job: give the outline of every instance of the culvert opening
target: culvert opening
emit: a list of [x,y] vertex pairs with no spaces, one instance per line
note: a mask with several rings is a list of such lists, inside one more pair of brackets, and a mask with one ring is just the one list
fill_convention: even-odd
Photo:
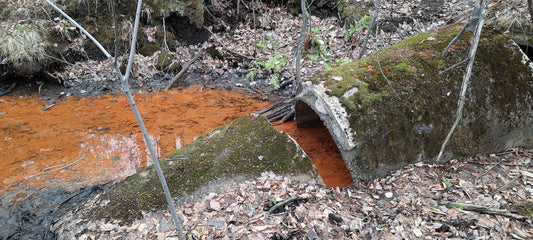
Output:
[[533,47],[528,45],[526,45],[518,44],[518,45],[523,52],[527,55],[530,60],[533,60]]
[[[295,123],[289,122],[282,124],[275,124],[276,128],[287,133],[296,140],[312,160],[325,183],[329,187],[341,187],[349,185],[352,181],[351,175],[345,164],[341,154],[328,130],[319,117],[306,103],[299,101],[296,106],[296,114]],[[305,124],[301,119],[306,119]],[[296,119],[299,119],[297,123]]]

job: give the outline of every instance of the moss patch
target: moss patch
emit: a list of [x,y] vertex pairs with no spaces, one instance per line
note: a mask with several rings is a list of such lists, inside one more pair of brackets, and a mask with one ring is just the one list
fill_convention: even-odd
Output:
[[[438,153],[441,145],[454,120],[458,97],[466,65],[451,69],[443,74],[438,73],[466,58],[469,50],[472,33],[467,32],[451,49],[447,57],[441,59],[440,54],[450,41],[461,30],[462,25],[455,25],[436,32],[419,34],[380,52],[379,59],[384,73],[390,82],[390,87],[378,67],[375,55],[357,61],[314,76],[310,81],[326,86],[329,95],[337,97],[348,113],[350,125],[355,133],[355,141],[360,144],[351,156],[356,159],[345,159],[347,165],[355,178],[370,178],[383,175],[406,164],[420,160],[434,159]],[[462,121],[449,142],[447,149],[448,157],[463,157],[477,153],[502,150],[512,142],[519,146],[531,146],[533,142],[532,138],[519,138],[515,141],[506,141],[514,136],[527,135],[533,114],[530,104],[533,94],[533,82],[531,71],[527,65],[522,63],[522,56],[515,45],[507,38],[492,29],[484,28],[476,57],[469,91]],[[354,94],[344,94],[356,87]],[[337,81],[338,77],[342,77],[343,81]]]
[[[259,176],[261,172],[270,171],[286,175],[307,175],[317,178],[318,174],[311,161],[303,152],[286,134],[278,132],[266,119],[247,115],[223,127],[216,129],[211,132],[200,137],[193,143],[182,148],[171,154],[161,161],[161,166],[165,175],[171,194],[175,198],[181,198],[193,193],[206,184],[213,184],[219,180],[244,176],[249,177]],[[141,211],[161,210],[167,208],[165,197],[153,166],[128,178],[115,186],[104,195],[101,200],[110,200],[106,206],[94,209],[90,214],[92,219],[118,219],[125,222],[130,222],[134,219],[141,217]]]
[[522,216],[531,217],[533,216],[533,202],[527,202],[525,203],[519,203],[511,205],[511,209],[515,211]]

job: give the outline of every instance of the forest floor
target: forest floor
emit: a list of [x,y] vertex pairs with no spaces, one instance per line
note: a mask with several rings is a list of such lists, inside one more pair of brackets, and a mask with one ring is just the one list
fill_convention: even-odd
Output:
[[[201,201],[178,206],[178,211],[183,217],[183,227],[188,237],[194,239],[438,239],[531,239],[533,228],[531,216],[533,193],[533,175],[532,150],[509,149],[503,152],[450,161],[444,165],[418,163],[410,165],[387,176],[371,181],[357,181],[344,188],[328,188],[313,182],[295,182],[271,173],[265,173],[262,177],[233,185],[204,197]],[[301,20],[289,14],[285,9],[278,7],[265,7],[259,18],[264,26],[277,26],[252,29],[249,22],[225,26],[227,31],[218,32],[209,40],[224,57],[219,58],[206,54],[192,65],[185,76],[174,86],[211,85],[225,90],[240,89],[261,94],[265,100],[289,97],[293,89],[294,65],[292,58],[295,53]],[[51,221],[48,236],[54,235],[60,239],[177,239],[169,212],[147,212],[143,219],[128,225],[112,222],[83,222],[84,213],[94,205],[93,199],[70,207],[64,215]],[[420,32],[428,31],[464,18],[463,14],[469,10],[468,1],[446,1],[438,11],[428,12],[405,1],[395,1],[394,5],[384,2],[380,14],[381,24],[394,23],[393,31],[380,31],[379,38],[369,38],[366,56]],[[301,71],[304,79],[329,68],[357,58],[366,33],[366,29],[347,34],[336,17],[322,18],[312,17],[310,29],[314,42],[307,50]],[[39,92],[44,99],[53,104],[71,95],[92,96],[120,90],[119,83],[112,80],[112,73],[105,70],[95,71],[91,69],[112,69],[110,62],[89,60],[68,67],[63,71],[55,74],[67,88],[60,86],[43,87],[42,83],[26,83],[29,88]],[[138,56],[131,82],[133,89],[156,92],[165,88],[173,74],[155,68],[158,54],[146,57]],[[174,54],[182,65],[204,46],[190,46],[182,42]],[[263,65],[271,60],[278,64],[287,61],[279,70],[267,70]],[[268,213],[274,204],[286,203],[278,210]],[[246,77],[253,68],[256,73],[251,79]],[[530,218],[519,215],[525,212]]]
[[[217,193],[211,193],[200,201],[179,206],[178,211],[183,217],[183,227],[189,239],[511,239],[531,239],[533,228],[531,216],[533,193],[533,167],[531,150],[509,149],[503,152],[486,155],[479,154],[468,159],[452,160],[446,164],[412,164],[385,177],[369,181],[357,181],[344,188],[327,188],[314,182],[295,182],[272,173],[265,173],[262,177],[233,185]],[[248,24],[242,24],[232,31],[219,33],[212,41],[216,46],[254,58],[234,60],[213,58],[207,55],[190,68],[198,74],[188,76],[203,76],[202,84],[210,82],[228,88],[245,88],[268,96],[285,97],[290,96],[294,75],[291,57],[295,52],[300,20],[278,7],[266,8],[260,19],[265,26],[276,22],[276,29],[251,29]],[[60,236],[92,239],[140,237],[154,239],[177,239],[169,212],[147,212],[142,219],[128,225],[106,222],[82,222],[84,213],[96,203],[90,201],[51,225],[50,229]],[[301,71],[304,79],[339,64],[356,59],[365,35],[364,29],[347,37],[337,18],[320,19],[312,16],[311,32],[316,44],[309,48]],[[449,1],[438,11],[429,14],[401,0],[394,6],[385,4],[381,10],[382,22],[403,17],[407,20],[397,24],[393,32],[380,31],[380,39],[370,38],[367,55],[418,33],[457,21],[468,8],[463,1]],[[244,78],[251,68],[259,66],[254,62],[283,61],[279,58],[287,57],[289,62],[277,72],[261,70],[251,81]],[[178,49],[178,55],[188,59],[195,53],[189,49]],[[277,75],[279,82],[269,82],[271,75]],[[272,206],[282,204],[278,210],[272,211]]]

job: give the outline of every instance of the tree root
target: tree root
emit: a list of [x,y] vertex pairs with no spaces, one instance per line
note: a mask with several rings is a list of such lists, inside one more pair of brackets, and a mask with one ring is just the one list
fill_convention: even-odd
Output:
[[275,104],[260,110],[252,114],[255,116],[261,116],[266,117],[268,121],[273,122],[281,119],[281,123],[285,122],[285,121],[294,116],[294,109],[296,100],[292,98],[291,99],[287,99],[283,101],[275,103]]

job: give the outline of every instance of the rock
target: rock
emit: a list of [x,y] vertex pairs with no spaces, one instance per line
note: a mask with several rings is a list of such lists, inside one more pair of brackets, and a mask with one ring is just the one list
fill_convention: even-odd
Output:
[[[466,58],[470,46],[469,40],[473,33],[468,33],[459,40],[446,58],[439,57],[441,53],[463,25],[455,25],[436,32],[419,34],[384,50],[378,55],[384,73],[390,82],[390,86],[383,77],[374,55],[317,75],[302,84],[302,89],[297,95],[295,122],[298,126],[322,121],[334,139],[354,179],[372,179],[417,161],[434,162],[442,144],[454,121],[465,65],[457,67],[443,73],[439,73]],[[442,160],[446,161],[450,159],[503,150],[510,147],[533,147],[533,110],[531,106],[533,98],[533,64],[513,41],[494,30],[484,28],[478,50],[462,119],[447,146]],[[337,81],[341,76],[344,81]]]
[[[194,201],[211,192],[217,192],[222,190],[232,183],[258,177],[265,171],[270,171],[299,180],[308,180],[312,178],[322,182],[317,171],[311,161],[297,143],[285,133],[279,132],[264,118],[248,115],[238,119],[233,122],[200,137],[194,142],[179,149],[160,162],[162,168],[172,196],[177,199],[178,204]],[[142,216],[141,211],[149,211],[167,209],[167,204],[159,181],[153,165],[143,171],[128,178],[115,186],[100,197],[99,202],[109,202],[104,206],[96,207],[89,215],[93,220],[104,219],[117,219],[127,223]]]

